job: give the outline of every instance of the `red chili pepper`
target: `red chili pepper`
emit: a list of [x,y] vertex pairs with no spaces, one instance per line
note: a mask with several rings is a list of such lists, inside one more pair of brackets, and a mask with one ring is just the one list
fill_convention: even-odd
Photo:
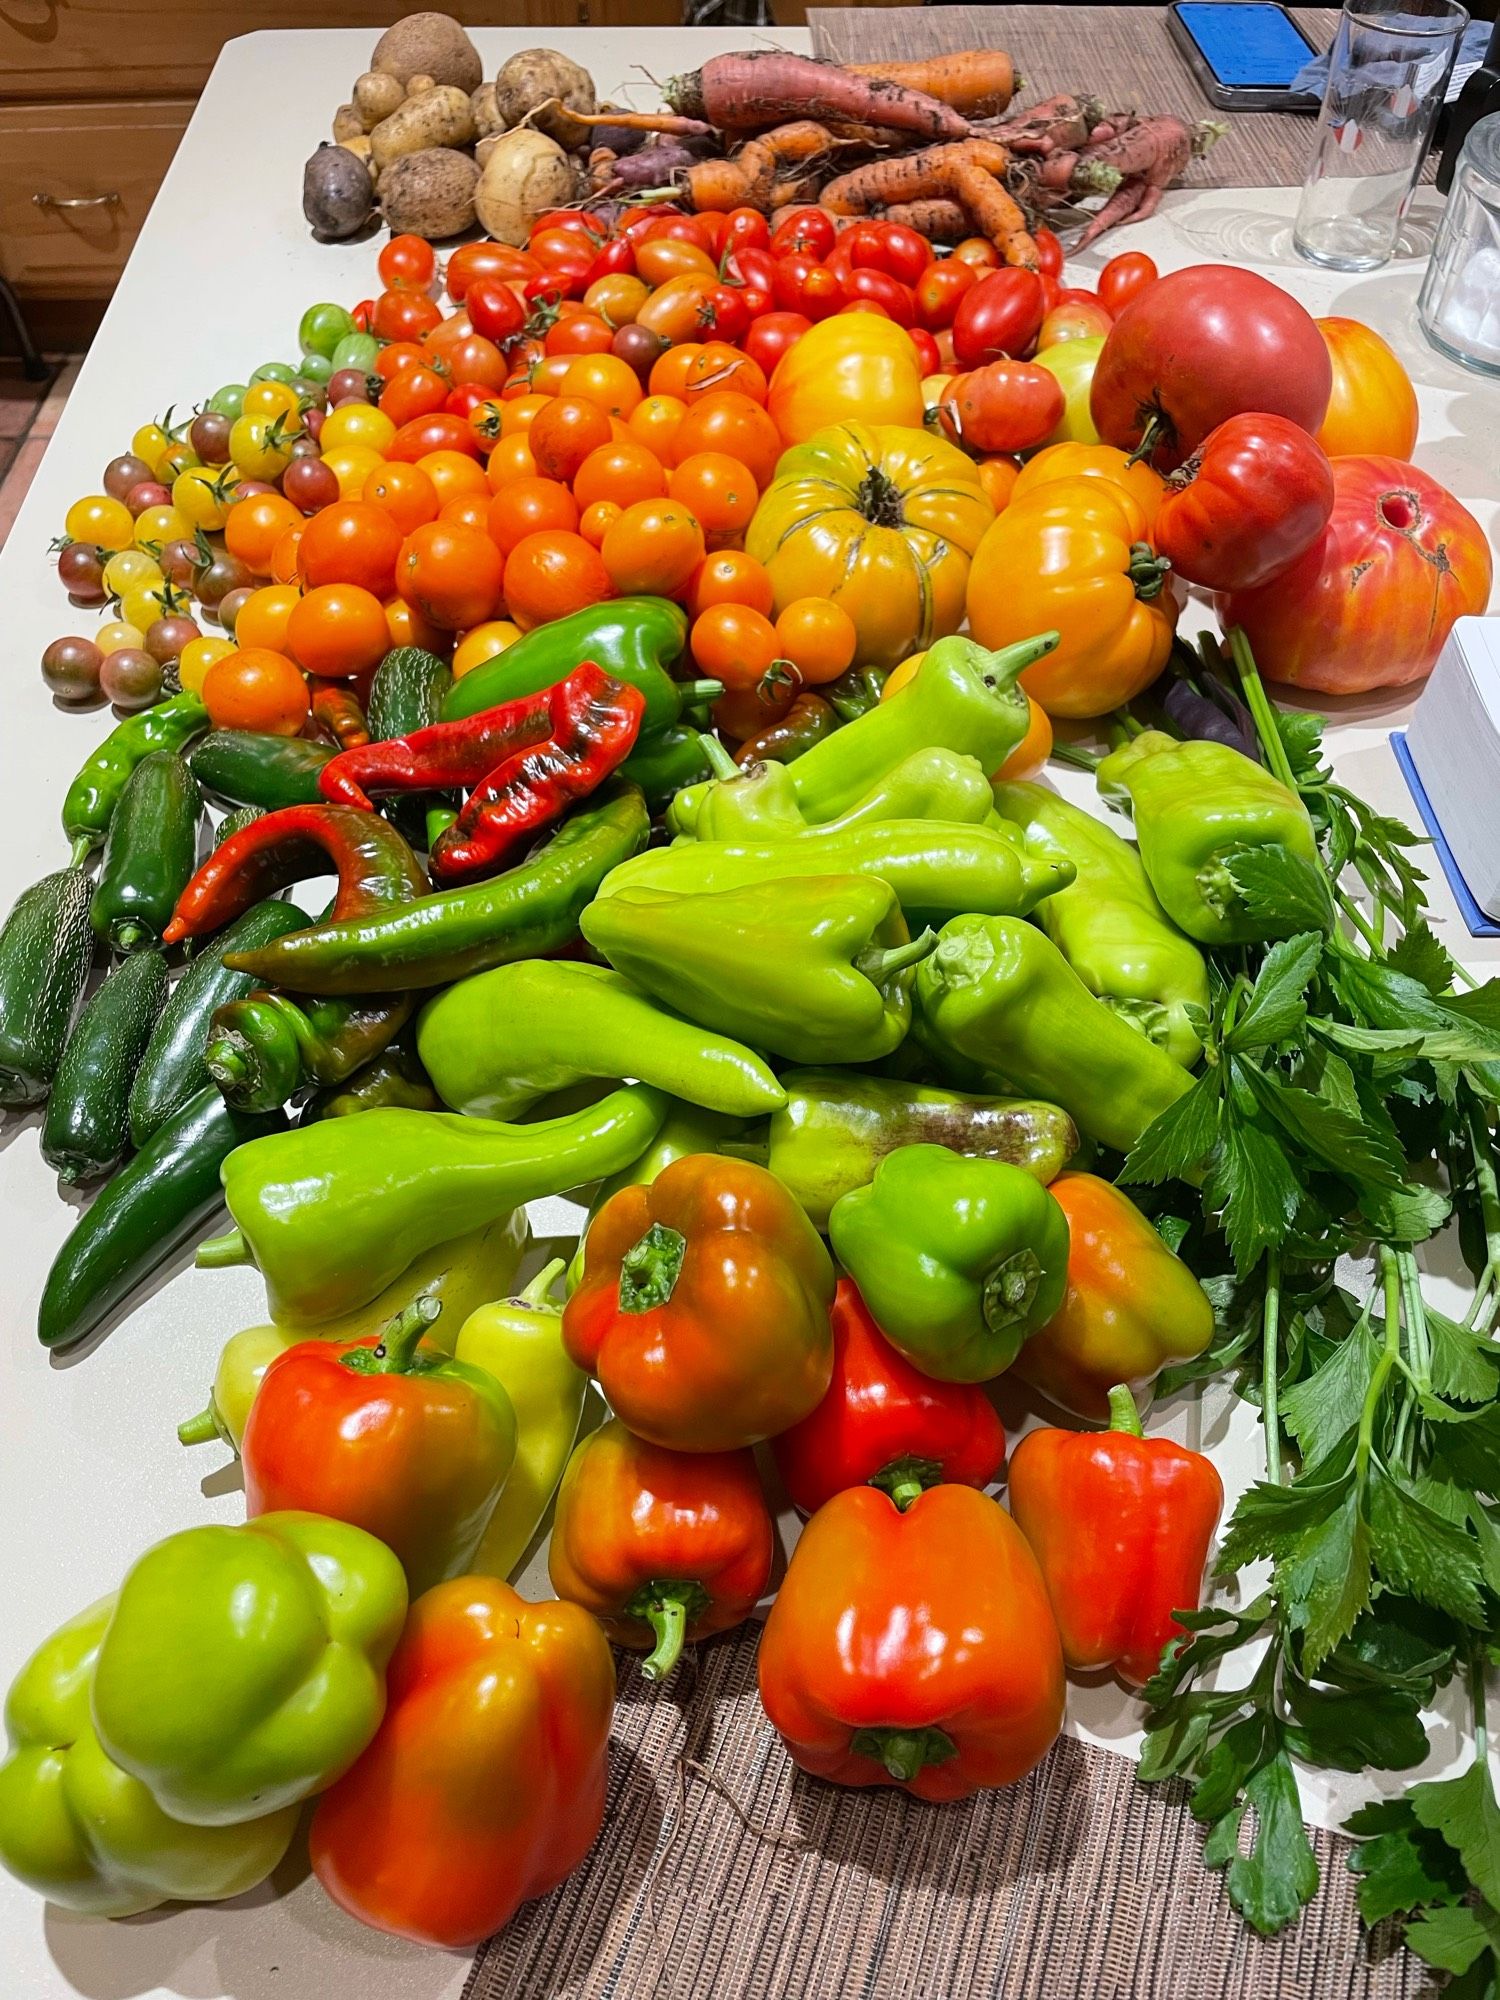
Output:
[[550,691],[552,730],[548,739],[509,756],[473,791],[456,821],[434,843],[429,860],[434,878],[446,881],[494,870],[504,864],[519,843],[560,815],[572,801],[590,794],[628,755],[638,736],[645,705],[641,692],[611,678],[592,662],[586,662]]
[[834,1350],[833,1377],[826,1395],[807,1417],[771,1440],[771,1451],[787,1492],[799,1509],[811,1515],[838,1491],[865,1483],[879,1486],[904,1506],[925,1486],[941,1482],[982,1488],[997,1477],[1005,1462],[1005,1432],[999,1417],[980,1385],[938,1380],[920,1371],[884,1338],[851,1279],[840,1279],[831,1315]]
[[332,860],[340,882],[328,922],[365,915],[372,910],[399,905],[430,891],[419,860],[398,830],[381,816],[340,805],[296,805],[268,813],[225,841],[204,862],[182,892],[162,939],[169,944],[219,929],[255,903],[293,883],[326,874]]
[[327,730],[342,750],[361,747],[370,741],[365,713],[358,699],[347,686],[323,683],[316,687],[311,698],[312,714]]
[[372,811],[372,795],[421,790],[441,790],[480,784],[505,759],[553,735],[553,703],[566,683],[560,683],[455,721],[433,724],[400,737],[372,743],[331,758],[318,775],[325,799]]

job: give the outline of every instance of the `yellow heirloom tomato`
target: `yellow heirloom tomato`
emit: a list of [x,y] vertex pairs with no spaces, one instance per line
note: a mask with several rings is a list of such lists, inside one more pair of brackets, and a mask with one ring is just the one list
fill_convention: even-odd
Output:
[[772,583],[776,615],[797,598],[831,598],[849,615],[857,630],[856,663],[890,668],[961,627],[971,557],[995,516],[973,461],[951,444],[916,428],[849,422],[826,429],[784,454],[746,533],[746,552],[766,567]]
[[786,445],[799,445],[830,425],[853,419],[869,425],[922,426],[924,411],[921,365],[914,345],[903,328],[877,314],[860,312],[833,316],[809,328],[777,364],[768,391],[768,409]]
[[1153,530],[1166,483],[1162,476],[1143,461],[1131,462],[1127,452],[1109,445],[1065,442],[1047,446],[1030,459],[1021,470],[1013,486],[1011,497],[1014,502],[1029,497],[1039,486],[1066,478],[1086,477],[1103,479],[1131,494],[1142,511],[1148,537]]

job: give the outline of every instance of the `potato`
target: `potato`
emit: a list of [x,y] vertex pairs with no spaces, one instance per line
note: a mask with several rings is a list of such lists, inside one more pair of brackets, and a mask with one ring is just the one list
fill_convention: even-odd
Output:
[[429,74],[420,74],[407,80],[405,94],[409,99],[423,96],[438,87],[437,80]]
[[408,97],[395,112],[380,122],[370,135],[373,156],[380,170],[408,154],[439,148],[457,148],[471,145],[477,137],[468,94],[452,86],[439,86],[417,98]]
[[474,149],[474,156],[481,172],[499,141],[504,135],[498,132],[484,135],[478,140]]
[[373,163],[371,157],[371,143],[368,135],[360,134],[352,138],[338,142],[342,148],[350,152],[366,166],[367,171],[373,171]]
[[344,104],[339,107],[334,116],[332,124],[332,135],[335,140],[341,142],[346,139],[362,135],[366,129],[356,108],[351,104]]
[[404,84],[413,76],[430,75],[438,83],[456,87],[468,94],[480,86],[484,69],[479,53],[460,23],[445,14],[430,12],[409,15],[389,28],[378,40],[370,61],[370,69],[391,74]]
[[497,107],[508,128],[518,125],[539,107],[556,99],[565,110],[592,114],[597,105],[592,77],[580,65],[558,52],[537,48],[513,56],[501,68],[495,86]]
[[471,227],[475,219],[475,192],[481,173],[475,161],[466,154],[447,147],[433,147],[399,156],[379,174],[379,196],[384,218],[393,233],[413,233],[431,241],[459,234]]
[[497,106],[495,87],[493,83],[482,84],[470,97],[471,111],[480,140],[502,132],[507,128]]
[[341,240],[356,234],[368,221],[375,201],[370,174],[363,162],[343,144],[324,144],[305,163],[303,189],[303,212],[315,235],[322,240]]
[[561,147],[543,134],[524,127],[501,135],[486,159],[473,202],[480,221],[492,238],[518,247],[526,242],[534,219],[545,210],[568,203],[575,197],[577,186],[575,167]]
[[387,74],[369,71],[359,77],[354,84],[352,96],[353,107],[360,120],[362,132],[368,133],[379,123],[399,108],[405,94],[399,80]]

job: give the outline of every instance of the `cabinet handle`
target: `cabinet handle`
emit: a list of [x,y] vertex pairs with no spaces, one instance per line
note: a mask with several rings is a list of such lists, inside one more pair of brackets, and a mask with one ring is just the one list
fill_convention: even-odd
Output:
[[32,202],[40,208],[66,209],[67,210],[98,207],[110,207],[120,205],[122,196],[116,191],[111,191],[98,195],[89,197],[61,198],[45,192],[33,193]]

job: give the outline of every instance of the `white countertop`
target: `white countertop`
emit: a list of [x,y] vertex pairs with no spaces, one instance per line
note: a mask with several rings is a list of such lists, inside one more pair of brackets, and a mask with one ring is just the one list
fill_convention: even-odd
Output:
[[[106,710],[80,717],[54,708],[36,668],[43,646],[60,632],[92,630],[96,615],[72,611],[45,554],[71,500],[98,489],[103,467],[147,417],[203,397],[267,359],[294,359],[297,318],[316,299],[352,301],[373,291],[376,242],[316,245],[299,216],[301,166],[369,56],[369,30],[249,35],[224,49],[0,560],[8,685],[0,789],[0,907],[67,856],[57,817],[66,781],[112,720]],[[4,1294],[11,1324],[0,1354],[1,1688],[46,1632],[113,1585],[133,1557],[159,1536],[206,1518],[241,1519],[239,1485],[211,1450],[182,1451],[172,1427],[201,1405],[224,1337],[266,1315],[254,1273],[177,1270],[96,1348],[75,1361],[49,1357],[34,1340],[35,1301],[73,1213],[38,1156],[36,1116],[0,1127],[0,1215],[4,1215]],[[436,2000],[461,1993],[470,1959],[403,1947],[347,1920],[289,1863],[279,1884],[222,1907],[179,1909],[109,1925],[52,1911],[0,1874],[0,1995],[15,2000],[82,1994],[94,2000],[301,2000],[358,1993],[360,2000]],[[1289,248],[1294,189],[1173,194],[1152,222],[1105,239],[1076,268],[1094,270],[1119,248],[1146,248],[1165,269],[1218,258],[1264,270],[1317,312],[1365,318],[1393,343],[1416,383],[1423,413],[1417,460],[1474,509],[1493,536],[1500,513],[1500,391],[1435,355],[1418,332],[1413,308],[1437,198],[1425,190],[1409,235],[1415,253],[1362,278],[1312,271]],[[476,32],[489,76],[510,53],[547,40],[589,66],[603,94],[645,107],[656,102],[652,81],[749,42],[807,50],[805,31],[655,29]],[[1405,710],[1345,703],[1332,733],[1341,777],[1388,810],[1415,817],[1385,738]],[[1082,1690],[1069,1726],[1125,1748],[1135,1713],[1117,1689]],[[1431,887],[1441,934],[1472,966],[1500,961],[1500,946],[1469,942],[1440,878]],[[1253,1455],[1255,1427],[1237,1410],[1232,1425]],[[1335,1800],[1309,1792],[1309,1808],[1326,1818]]]

